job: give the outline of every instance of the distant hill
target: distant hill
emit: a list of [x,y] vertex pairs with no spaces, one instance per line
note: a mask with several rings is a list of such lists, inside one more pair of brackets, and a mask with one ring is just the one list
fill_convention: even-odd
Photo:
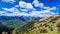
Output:
[[52,16],[45,18],[41,19],[38,21],[32,21],[28,23],[27,23],[24,25],[16,29],[16,34],[35,34],[46,33],[52,31],[60,31],[60,15],[54,15],[56,16]]
[[22,23],[28,22],[34,20],[38,20],[42,18],[43,17],[34,18],[36,17],[24,16],[0,16],[0,22],[4,25],[10,25]]

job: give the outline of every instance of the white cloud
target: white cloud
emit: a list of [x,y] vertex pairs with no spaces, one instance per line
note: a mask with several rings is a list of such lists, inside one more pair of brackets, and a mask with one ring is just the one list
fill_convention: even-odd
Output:
[[34,4],[35,7],[38,7],[39,5],[39,1],[37,0],[35,0],[31,3]]
[[[13,10],[11,7],[10,9],[6,9],[6,8],[4,10],[12,12],[10,15],[9,13],[4,13],[4,15],[6,15],[6,16],[31,16],[31,17],[49,17],[50,16],[56,15],[57,13],[51,12],[50,10],[42,10],[42,11],[33,11],[31,13],[28,14],[28,13],[25,12],[20,12],[20,11],[16,10],[17,8],[14,8]],[[26,11],[26,9],[21,9],[22,11]],[[12,9],[12,10],[11,9]],[[2,14],[3,14],[3,13]]]
[[25,12],[29,11],[26,9],[20,9],[21,11]]
[[56,10],[56,7],[49,8],[51,7],[46,7],[42,2],[41,4],[38,0],[34,0],[32,3],[35,7],[39,7],[43,9],[50,10]]
[[20,16],[20,12],[17,11],[12,13],[6,13],[8,12],[1,13],[1,15],[8,16]]
[[21,8],[26,8],[26,5],[27,3],[23,1],[21,1],[20,0],[19,5]]
[[15,12],[19,10],[18,9],[14,7],[10,8],[2,8],[3,10],[11,12]]
[[32,17],[47,17],[52,16],[57,14],[57,13],[52,12],[48,10],[42,10],[44,11],[40,11],[36,12],[38,11],[34,11],[29,15]]
[[31,3],[27,3],[27,4],[26,8],[31,10],[35,10],[35,8],[33,7]]
[[56,10],[56,7],[51,7],[53,8],[47,7],[43,7],[43,9],[50,10]]
[[40,8],[44,7],[44,4],[43,3],[39,3],[39,1],[37,0],[35,0],[31,3],[36,7],[40,7]]
[[56,10],[56,7],[50,7],[52,8],[44,6],[43,9],[50,10]]
[[7,13],[3,11],[0,11],[0,16],[3,15],[5,15]]
[[13,3],[17,1],[14,0],[2,0],[2,2],[10,3],[14,4]]
[[24,12],[15,12],[10,14],[8,13],[2,15],[6,16],[29,16],[29,14]]
[[45,4],[41,3],[40,2],[39,7],[43,8],[45,6],[43,5]]
[[19,7],[19,5],[15,5],[14,7]]
[[53,7],[48,10],[56,10],[56,7]]
[[48,7],[44,6],[43,9],[50,9],[50,7]]
[[31,3],[27,3],[23,1],[20,1],[19,4],[20,7],[23,8],[30,10],[35,10],[35,9],[32,5]]
[[[1,9],[5,10],[6,14],[3,15],[7,16],[16,16],[20,15],[20,12],[17,8],[13,7],[11,8],[3,8]],[[6,12],[13,12],[9,14],[9,13]]]
[[[46,6],[45,7],[43,3],[39,3],[39,1],[38,0],[34,0],[32,3],[27,3],[27,2],[21,1],[19,2],[19,5],[17,5],[11,8],[2,8],[3,10],[5,10],[5,12],[4,12],[5,14],[4,15],[6,15],[6,16],[31,16],[31,17],[49,17],[50,16],[56,15],[57,13],[51,12],[51,10],[56,10],[56,7],[46,7]],[[33,6],[33,3],[35,7],[38,7],[46,10],[36,11],[37,9],[34,8]],[[9,13],[6,13],[6,11],[13,12],[10,14]],[[31,10],[29,14],[28,13],[26,13],[27,11]],[[19,7],[19,9],[17,9],[16,7]],[[20,9],[22,12],[19,11],[19,9]],[[2,14],[3,14],[3,13]]]
[[[24,12],[20,12],[17,8],[13,7],[11,8],[1,8],[6,11],[4,12],[0,12],[1,15],[8,16],[23,16],[21,15],[27,16],[28,14],[23,11],[28,11],[25,9],[20,9]],[[6,12],[13,12],[9,14],[9,13]]]

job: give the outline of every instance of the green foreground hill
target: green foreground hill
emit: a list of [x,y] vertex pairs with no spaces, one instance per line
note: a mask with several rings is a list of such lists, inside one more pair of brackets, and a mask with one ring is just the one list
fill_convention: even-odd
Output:
[[18,34],[39,34],[44,33],[42,34],[49,33],[49,32],[52,34],[54,33],[52,33],[50,32],[52,32],[56,33],[54,32],[59,32],[60,30],[60,15],[56,15],[54,16],[53,16],[41,19],[38,21],[32,21],[29,23],[27,23],[20,27],[19,26],[14,30],[15,32],[13,33]]

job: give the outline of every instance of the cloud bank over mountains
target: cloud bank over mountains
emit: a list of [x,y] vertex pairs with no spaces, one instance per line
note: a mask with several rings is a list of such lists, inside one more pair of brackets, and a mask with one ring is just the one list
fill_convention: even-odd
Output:
[[[5,11],[0,11],[0,15],[9,16],[25,16],[38,17],[46,17],[58,14],[58,13],[51,12],[53,11],[51,10],[56,10],[56,7],[55,6],[51,7],[48,7],[43,4],[45,3],[41,3],[37,0],[35,0],[31,3],[28,3],[24,1],[19,1],[18,5],[13,6],[15,7],[9,8],[1,8]],[[14,0],[2,0],[3,2],[12,3],[17,2]],[[38,12],[37,9],[35,7],[41,8],[40,9]],[[19,8],[19,9],[18,10],[18,8]],[[9,12],[10,12],[10,13],[9,14]]]

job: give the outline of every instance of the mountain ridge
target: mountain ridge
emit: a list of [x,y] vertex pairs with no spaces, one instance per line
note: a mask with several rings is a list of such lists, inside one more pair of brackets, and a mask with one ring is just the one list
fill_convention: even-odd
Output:
[[56,16],[51,16],[46,18],[40,19],[40,20],[35,22],[33,21],[29,23],[26,24],[20,28],[17,29],[17,34],[19,33],[19,34],[23,33],[21,34],[35,34],[46,33],[52,31],[60,31],[60,15],[54,15]]
[[29,22],[33,20],[38,20],[42,18],[43,17],[40,18],[39,16],[38,18],[27,16],[0,16],[0,22],[4,25],[10,25],[23,23]]

